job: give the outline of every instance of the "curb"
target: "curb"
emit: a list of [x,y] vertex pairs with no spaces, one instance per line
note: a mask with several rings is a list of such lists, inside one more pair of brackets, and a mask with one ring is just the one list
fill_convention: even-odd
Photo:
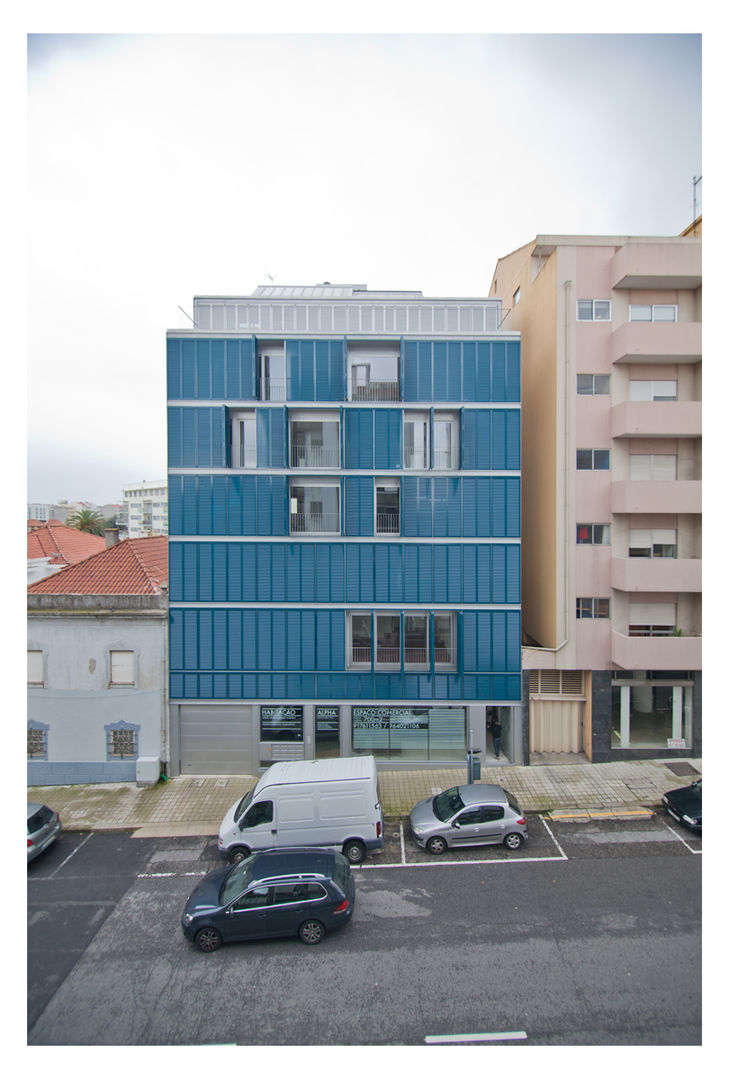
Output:
[[654,811],[645,807],[638,807],[614,810],[608,809],[583,809],[552,811],[545,815],[552,821],[584,821],[606,819],[610,820],[621,819],[646,819],[654,816]]

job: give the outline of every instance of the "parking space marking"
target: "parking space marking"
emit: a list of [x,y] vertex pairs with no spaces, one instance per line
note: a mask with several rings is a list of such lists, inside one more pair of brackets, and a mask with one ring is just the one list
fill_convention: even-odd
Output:
[[91,837],[93,835],[90,831],[66,858],[62,862],[59,866],[55,868],[49,876],[49,880],[53,878],[80,849]]
[[567,860],[567,857],[561,846],[555,837],[552,831],[548,825],[543,815],[539,815],[542,822],[551,839],[557,848],[561,855],[563,859]]
[[567,861],[568,856],[564,855],[544,856],[512,857],[500,859],[447,860],[434,858],[434,861],[416,861],[404,863],[362,864],[352,868],[359,870],[369,870],[415,868],[428,868],[450,866],[498,865],[503,866],[541,862]]
[[687,841],[668,824],[663,822],[665,826],[673,835],[677,839],[685,846],[690,853],[702,855],[702,850],[692,848]]
[[400,840],[401,856],[401,860],[404,866],[406,864],[405,853],[405,843],[404,838],[403,823],[401,819],[400,826]]
[[527,1033],[524,1031],[514,1031],[510,1032],[497,1032],[462,1034],[440,1035],[429,1035],[425,1036],[424,1041],[428,1044],[465,1043],[495,1041],[522,1040],[527,1039]]

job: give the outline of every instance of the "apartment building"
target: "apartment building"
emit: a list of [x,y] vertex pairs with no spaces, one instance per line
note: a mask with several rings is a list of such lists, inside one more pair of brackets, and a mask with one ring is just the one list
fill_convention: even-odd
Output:
[[323,285],[308,287],[262,287],[249,296],[194,298],[194,329],[167,331],[169,513],[170,517],[170,773],[252,773],[276,760],[373,753],[382,767],[463,763],[469,743],[484,749],[488,711],[502,717],[504,750],[516,761],[522,754],[520,652],[520,335],[501,329],[501,300],[427,298],[417,291],[372,291],[364,285]]
[[498,261],[489,292],[508,308],[504,325],[523,334],[523,626],[523,687],[530,720],[524,726],[525,756],[550,752],[584,753],[593,762],[701,753],[701,221],[678,237],[540,236]]
[[168,535],[168,513],[167,484],[166,480],[151,481],[141,481],[128,484],[123,487],[123,503],[126,513],[126,527],[129,538],[135,538],[158,535]]

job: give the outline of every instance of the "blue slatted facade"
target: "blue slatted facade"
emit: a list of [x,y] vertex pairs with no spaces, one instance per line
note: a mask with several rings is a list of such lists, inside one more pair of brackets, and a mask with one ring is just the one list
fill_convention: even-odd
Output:
[[[520,701],[520,344],[513,334],[491,340],[395,340],[400,356],[399,401],[348,401],[348,340],[288,337],[285,341],[286,401],[261,401],[257,370],[258,340],[253,336],[170,336],[167,342],[169,500],[170,696],[179,702],[385,702],[452,706],[467,702]],[[424,469],[405,468],[406,413],[427,415],[431,441],[440,409],[458,423],[458,454],[447,472],[433,468],[433,454]],[[291,467],[292,415],[300,422],[307,412],[339,425],[339,465],[316,472]],[[374,646],[369,664],[353,663],[350,620],[354,612],[369,616],[374,633],[379,612],[401,618],[400,662],[379,664]],[[243,411],[255,424],[255,468],[235,468],[231,452],[233,424]],[[405,662],[404,619],[413,613],[426,615],[429,657],[415,663]],[[378,489],[395,483],[399,492],[397,527],[389,533],[378,533]],[[437,619],[445,613],[453,617],[453,662],[445,666],[437,657]],[[338,506],[337,522],[322,535],[297,532],[296,520],[315,520],[325,504]],[[317,482],[327,487],[325,496],[295,507],[293,488]]]

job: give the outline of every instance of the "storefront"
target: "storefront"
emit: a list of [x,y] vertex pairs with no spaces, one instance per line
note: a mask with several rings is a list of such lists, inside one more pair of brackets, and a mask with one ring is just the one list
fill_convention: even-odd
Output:
[[650,671],[624,671],[614,674],[611,689],[612,722],[611,749],[691,749],[693,744],[692,725],[694,680],[692,672]]

